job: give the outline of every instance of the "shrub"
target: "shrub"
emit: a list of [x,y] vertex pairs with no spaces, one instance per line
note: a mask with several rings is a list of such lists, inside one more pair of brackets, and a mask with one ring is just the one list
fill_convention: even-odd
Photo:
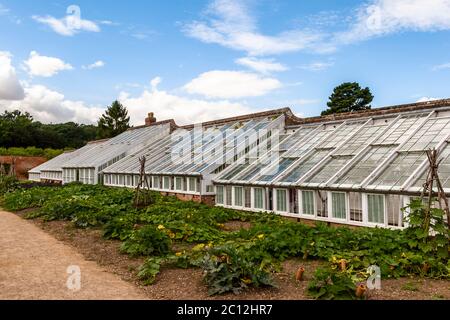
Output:
[[11,192],[17,189],[19,185],[19,183],[16,177],[15,176],[11,176],[3,175],[0,174],[0,195],[7,194],[5,193]]
[[355,283],[347,273],[330,268],[318,268],[316,271],[312,280],[308,286],[308,294],[315,299],[326,300],[333,300],[331,299],[343,300],[356,299]]
[[250,285],[255,287],[264,286],[274,286],[268,271],[263,268],[243,252],[239,252],[236,248],[224,246],[210,250],[204,257],[199,264],[204,271],[204,280],[208,287],[210,295],[220,294],[228,292],[238,293]]
[[146,255],[164,255],[170,253],[170,246],[171,242],[169,237],[165,233],[160,230],[154,225],[148,225],[134,231],[126,241],[122,244],[121,249],[124,252],[129,254],[133,256]]

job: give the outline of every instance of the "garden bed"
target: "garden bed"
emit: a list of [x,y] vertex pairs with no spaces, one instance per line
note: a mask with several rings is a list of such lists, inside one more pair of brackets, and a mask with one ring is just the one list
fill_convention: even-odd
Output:
[[[154,194],[155,204],[140,210],[134,209],[131,204],[133,192],[125,189],[112,189],[96,186],[67,186],[60,188],[35,188],[8,194],[3,201],[4,206],[31,220],[56,238],[74,247],[88,259],[95,261],[105,268],[137,286],[151,299],[310,299],[314,297],[314,290],[308,290],[318,268],[330,268],[332,273],[344,277],[346,281],[361,281],[368,264],[378,264],[383,270],[382,290],[369,292],[365,297],[371,299],[450,299],[450,283],[448,279],[448,261],[430,253],[422,253],[406,232],[375,229],[351,230],[347,228],[332,228],[321,225],[314,227],[306,226],[269,214],[244,213],[220,208],[211,208],[195,203],[183,202]],[[295,274],[300,265],[305,268],[304,281],[295,281]],[[339,292],[334,298],[353,298],[354,285],[350,282],[350,289],[341,297]],[[344,271],[339,270],[337,261],[347,260],[348,269]],[[431,265],[426,270],[422,270],[425,263]]]

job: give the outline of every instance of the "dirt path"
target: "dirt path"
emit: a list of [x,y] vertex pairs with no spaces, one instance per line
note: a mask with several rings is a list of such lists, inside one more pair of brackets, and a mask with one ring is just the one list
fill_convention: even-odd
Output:
[[[146,298],[133,285],[122,280],[117,276],[105,271],[94,262],[88,261],[80,254],[70,247],[57,240],[43,231],[33,224],[11,213],[0,211],[0,299],[142,299]],[[73,280],[69,282],[72,288],[77,288],[76,276],[67,272],[68,266],[78,266],[81,272],[80,291],[68,289],[67,282],[69,278]],[[73,268],[71,272],[77,271]]]

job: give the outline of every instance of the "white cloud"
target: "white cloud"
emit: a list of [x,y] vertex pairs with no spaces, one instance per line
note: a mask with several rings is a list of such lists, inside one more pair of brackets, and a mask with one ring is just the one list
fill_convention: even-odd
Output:
[[73,68],[71,65],[66,63],[62,60],[58,58],[53,57],[43,56],[35,51],[31,51],[30,55],[28,60],[24,61],[25,68],[30,75],[33,76],[50,77],[55,75],[61,71],[66,70],[72,70]]
[[0,15],[6,15],[11,12],[10,11],[10,10],[1,4],[0,5]]
[[162,78],[158,76],[158,77],[153,78],[150,82],[152,90],[153,91],[157,90],[158,85],[162,82]]
[[245,57],[235,60],[236,64],[242,65],[261,73],[266,74],[272,72],[277,72],[284,71],[288,70],[288,68],[280,63],[276,62],[272,59],[259,59],[252,57]]
[[0,100],[19,100],[23,99],[24,95],[24,90],[17,77],[15,69],[12,65],[11,54],[8,52],[4,52],[0,51]]
[[325,23],[317,22],[318,17],[313,16],[313,20],[306,18],[307,27],[298,27],[272,35],[263,34],[259,29],[256,20],[244,1],[234,0],[213,0],[203,14],[203,19],[190,22],[182,27],[185,34],[206,43],[212,43],[236,50],[247,52],[251,56],[262,56],[302,51],[310,51],[318,53],[330,53],[340,46],[370,39],[377,36],[385,36],[397,32],[408,31],[425,32],[429,31],[450,30],[450,0],[370,0],[355,9],[353,16],[339,16],[332,12],[331,24],[339,20],[341,24],[340,29],[343,31],[329,31],[323,27],[330,24],[330,13],[325,13]]
[[101,20],[103,21],[99,21],[98,23],[103,25],[112,26],[118,26],[121,24],[110,20]]
[[128,93],[122,92],[119,97],[122,104],[127,107],[131,118],[131,123],[135,125],[141,125],[148,112],[154,112],[158,120],[174,119],[179,125],[196,123],[211,120],[255,112],[258,111],[244,104],[231,102],[226,100],[212,101],[208,101],[197,99],[192,99],[171,94],[165,91],[161,91],[154,87],[152,91],[144,90],[139,96],[131,97]]
[[69,6],[67,10],[68,15],[64,17],[59,19],[49,15],[45,16],[39,16],[35,15],[31,17],[38,22],[44,24],[48,26],[55,32],[61,35],[66,36],[73,36],[81,31],[94,32],[100,32],[100,28],[97,23],[89,20],[82,19],[81,16],[79,7],[75,6]]
[[282,85],[276,78],[263,77],[257,74],[253,73],[238,71],[229,71],[215,70],[200,74],[198,77],[192,80],[183,87],[189,94],[199,94],[208,98],[236,99],[237,98],[262,96],[273,90],[280,88]]
[[253,56],[262,55],[278,54],[309,49],[316,51],[326,52],[335,50],[323,41],[323,34],[309,30],[301,30],[295,29],[285,31],[273,36],[262,34],[258,29],[255,19],[249,14],[249,10],[242,1],[230,0],[215,0],[209,6],[206,12],[207,17],[206,21],[194,21],[184,26],[184,32],[189,36],[200,40],[206,43],[215,43],[236,50],[244,51]]
[[24,100],[11,102],[1,105],[8,110],[16,110],[16,109],[29,112],[35,119],[44,123],[56,123],[72,121],[86,124],[95,123],[96,121],[104,111],[104,108],[96,106],[87,106],[84,102],[78,101],[73,101],[65,99],[64,95],[58,92],[51,90],[44,86],[40,85],[32,85],[34,86],[25,87],[25,96]]
[[385,35],[402,31],[427,31],[450,30],[450,0],[429,0],[425,1],[421,0],[374,0],[368,4],[360,7],[357,13],[357,18],[353,25],[347,31],[337,34],[336,39],[338,43],[350,43],[368,39],[372,37]]
[[320,103],[320,100],[318,99],[296,99],[298,100],[294,100],[293,103],[294,104],[302,106],[307,105],[316,104]]
[[422,97],[415,102],[419,102],[417,103],[421,102],[425,102],[430,101],[440,100],[440,98],[428,97]]
[[448,63],[446,63],[438,65],[432,67],[432,70],[435,71],[446,69],[450,69],[450,62]]
[[86,70],[90,70],[103,67],[105,66],[105,64],[102,60],[98,60],[100,61],[97,61],[91,64],[84,66],[81,67]]
[[310,71],[321,71],[327,69],[335,64],[333,63],[335,62],[327,62],[315,61],[317,62],[312,62],[312,63],[300,66],[299,68],[302,69]]

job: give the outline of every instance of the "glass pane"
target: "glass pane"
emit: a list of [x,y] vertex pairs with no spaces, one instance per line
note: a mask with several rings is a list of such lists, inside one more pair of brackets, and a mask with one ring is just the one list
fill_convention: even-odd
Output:
[[222,204],[224,203],[223,198],[224,193],[223,192],[223,186],[216,186],[217,195],[216,196],[216,201],[218,204]]
[[263,209],[264,208],[263,203],[263,189],[259,188],[255,188],[254,191],[254,204],[255,208],[259,209]]
[[312,191],[302,191],[302,213],[305,214],[310,215],[314,215],[314,192]]
[[234,187],[235,194],[234,201],[234,205],[237,206],[242,206],[242,189],[244,188],[240,187]]
[[384,215],[385,211],[384,200],[384,196],[382,195],[367,195],[368,203],[368,221],[371,223],[378,223],[383,224],[384,222]]
[[327,192],[323,191],[317,191],[316,194],[316,201],[317,215],[321,217],[328,217],[328,207],[327,196]]
[[232,186],[226,186],[226,204],[230,206],[232,205]]
[[333,192],[332,195],[332,213],[334,218],[345,219],[346,217],[346,202],[345,193],[337,193]]
[[362,211],[362,195],[359,193],[351,192],[349,193],[350,213],[350,220],[353,221],[363,222]]
[[245,198],[245,206],[246,208],[250,208],[251,206],[251,189],[250,187],[246,187],[244,188]]
[[[387,195],[386,198],[387,213],[388,219],[388,225],[395,226],[399,226],[400,221],[401,223],[402,221],[402,217],[401,206],[402,208],[401,200],[401,196],[399,195]],[[400,225],[401,227],[402,223]]]
[[287,211],[286,208],[286,203],[287,199],[286,194],[286,190],[276,190],[277,197],[276,202],[277,200],[277,211],[281,211],[283,212]]

